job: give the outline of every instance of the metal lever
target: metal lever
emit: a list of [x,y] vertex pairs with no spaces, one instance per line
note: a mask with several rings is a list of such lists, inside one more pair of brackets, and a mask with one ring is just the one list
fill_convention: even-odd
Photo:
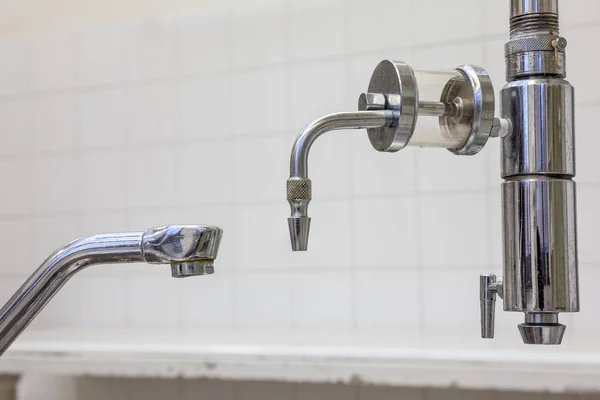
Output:
[[502,280],[498,281],[496,275],[492,274],[484,274],[480,276],[480,302],[481,324],[481,338],[494,338],[495,314],[495,309],[496,295],[499,295],[502,299]]

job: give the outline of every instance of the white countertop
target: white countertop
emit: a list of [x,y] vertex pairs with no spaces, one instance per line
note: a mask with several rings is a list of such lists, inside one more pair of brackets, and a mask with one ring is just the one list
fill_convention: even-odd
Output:
[[239,333],[228,331],[89,331],[57,330],[51,331],[29,330],[18,339],[0,361],[0,373],[24,373],[31,372],[76,375],[153,377],[204,377],[226,379],[302,381],[311,382],[346,382],[396,385],[564,391],[569,390],[600,390],[600,343],[591,339],[570,337],[563,346],[549,347],[521,345],[518,335],[503,333],[501,339],[485,340],[458,332],[446,333],[439,337],[425,337],[409,332],[387,332],[385,336],[365,333],[305,332],[244,331]]

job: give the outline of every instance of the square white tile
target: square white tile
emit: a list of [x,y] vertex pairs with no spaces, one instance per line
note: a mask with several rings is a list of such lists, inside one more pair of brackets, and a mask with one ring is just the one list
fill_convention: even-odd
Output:
[[132,207],[168,206],[175,204],[176,197],[175,192],[176,185],[175,180],[176,175],[175,170],[175,148],[166,146],[154,148],[138,148],[134,147],[126,153],[125,164],[127,173],[123,175],[119,178],[125,182],[125,190],[127,198],[127,206]]
[[[353,135],[361,135],[360,131],[345,130],[343,131],[331,131],[319,137],[312,147],[308,159],[309,177],[312,181],[313,197],[313,203],[316,203],[321,198],[331,197],[332,198],[347,197],[352,193],[351,188],[351,183],[353,180],[351,165],[354,161],[351,157],[350,143]],[[291,143],[289,149],[292,149]]]
[[32,252],[32,246],[31,239],[34,234],[32,222],[29,218],[24,218],[20,219],[0,219],[0,239],[5,250],[3,257],[3,262],[0,266],[0,271],[11,274],[20,273],[27,274],[33,272],[37,266],[30,256]]
[[36,217],[32,218],[31,222],[33,242],[33,262],[35,265],[29,266],[31,272],[57,249],[82,236],[82,231],[81,222],[78,216],[74,215],[67,215],[63,216],[58,216]]
[[50,90],[72,88],[75,83],[75,50],[74,35],[67,33],[38,36],[32,41],[32,53],[31,57],[32,69],[32,89],[45,91]]
[[[39,157],[31,161],[27,161],[33,169],[33,178],[31,182],[32,204],[32,212],[37,213],[41,213],[63,211],[72,211],[82,207],[81,198],[82,189],[81,187],[83,175],[82,169],[81,158],[77,156],[74,155],[70,156],[51,156]],[[94,182],[88,182],[87,185],[94,185]],[[23,175],[19,174],[19,178],[23,179]]]
[[235,277],[234,290],[234,327],[239,330],[248,329],[272,329],[285,330],[291,327],[291,277],[282,271],[282,273],[271,273],[267,274],[259,273],[239,275]]
[[491,231],[491,254],[490,262],[494,265],[499,266],[503,264],[503,234],[502,203],[502,196],[500,190],[496,192],[488,193],[487,198],[488,215],[487,216],[490,226],[488,226],[488,231]]
[[579,285],[581,310],[578,314],[574,314],[575,318],[573,324],[577,332],[583,334],[600,330],[600,323],[595,312],[600,305],[600,299],[595,294],[595,284],[600,277],[600,269],[597,264],[579,263]]
[[2,57],[2,62],[0,65],[0,95],[11,95],[26,92],[32,88],[32,49],[31,42],[26,39],[4,39],[0,41],[0,54]]
[[215,260],[215,272],[213,275],[196,277],[181,280],[181,284],[179,287],[181,291],[180,309],[178,311],[180,315],[182,329],[231,329],[234,325],[234,302],[237,295],[234,291],[234,279],[232,275],[222,273],[220,266],[220,259]]
[[279,66],[237,72],[231,76],[231,81],[229,99],[230,108],[233,112],[230,123],[232,133],[236,135],[244,134],[259,135],[278,133],[285,129],[288,124],[286,110],[286,76],[284,67]]
[[292,305],[292,323],[294,329],[324,330],[329,329],[351,329],[353,324],[352,311],[353,281],[351,271],[342,271],[334,273],[315,271],[291,275],[293,296]]
[[417,217],[420,205],[415,198],[394,198],[381,200],[357,200],[354,205],[355,214],[352,233],[355,237],[354,241],[355,247],[354,252],[357,265],[366,266],[413,266],[417,264],[418,258],[418,244]]
[[370,265],[358,265],[355,273],[356,289],[355,305],[357,330],[371,330],[395,328],[408,328],[417,329],[419,325],[419,318],[421,311],[419,307],[422,289],[416,267],[400,267],[393,271],[387,271],[369,270]]
[[[594,65],[600,61],[600,55],[589,51],[589,38],[598,37],[600,30],[600,26],[586,26],[566,32],[561,32],[568,40],[568,61],[567,78],[576,89],[575,99],[576,105],[586,102],[596,102],[599,85],[597,82],[591,81],[587,78],[593,75],[595,71]],[[580,135],[582,131],[576,127]]]
[[510,12],[510,3],[502,1],[486,1],[482,2],[483,8],[483,32],[487,35],[505,35],[508,40]]
[[127,53],[126,76],[128,81],[136,81],[154,79],[168,78],[173,76],[175,72],[175,62],[176,58],[175,43],[175,31],[174,24],[169,20],[147,19],[135,23],[124,30],[126,51]]
[[489,164],[487,152],[470,157],[455,155],[445,149],[422,148],[416,153],[417,161],[417,170],[418,178],[417,185],[420,190],[428,193],[435,192],[440,192],[470,190],[482,190],[487,187],[488,169]]
[[[79,228],[81,236],[87,236],[97,234],[116,233],[133,231],[129,225],[128,210],[101,210],[103,211],[87,212],[80,213],[76,216],[79,222]],[[114,270],[126,270],[128,267],[116,266]],[[138,229],[135,231],[141,231],[144,229]]]
[[107,89],[99,89],[80,93],[77,97],[78,127],[80,131],[80,144],[84,147],[102,147],[123,146],[125,137],[125,117],[127,113],[124,88],[109,88]]
[[346,27],[345,14],[346,6],[344,0],[327,0],[323,1],[307,1],[299,2],[287,1],[285,12],[286,16],[285,21],[286,34],[289,42],[288,47],[289,55],[291,60],[298,60],[327,57],[346,53],[345,32]]
[[597,1],[591,0],[571,0],[567,2],[559,2],[560,12],[560,20],[561,26],[572,28],[575,28],[583,24],[600,22],[600,5]]
[[[434,69],[454,69],[460,65],[467,64],[482,65],[484,60],[484,41],[471,42],[464,44],[459,42],[458,44],[449,44],[442,47],[440,46],[431,47],[427,46],[420,46],[413,49],[412,59],[413,67],[417,69]],[[448,18],[441,10],[436,12],[436,18]],[[417,8],[421,7],[432,0],[421,0],[417,3]],[[444,33],[444,39],[449,40],[448,36]],[[421,85],[427,85],[428,81],[424,81]],[[432,32],[431,25],[427,28]],[[460,3],[467,3],[471,0]]]
[[465,0],[458,3],[452,3],[436,0],[420,0],[415,2],[414,19],[415,32],[414,36],[416,43],[433,43],[443,41],[451,41],[459,39],[472,38],[478,37],[482,34],[484,23],[482,19],[483,13],[483,2],[479,0]]
[[[180,323],[183,306],[183,300],[182,291],[185,284],[184,280],[172,278],[169,265],[163,265],[164,272],[164,276],[145,276],[137,274],[128,282],[127,290],[128,322],[133,329],[151,329],[176,330],[180,327]],[[156,295],[160,292],[160,296]]]
[[[292,64],[290,71],[290,113],[291,129],[299,132],[312,121],[327,114],[343,111],[347,111],[346,107],[348,103],[347,90],[347,70],[345,61],[321,61],[308,64]],[[359,93],[355,95],[357,100]]]
[[31,151],[33,139],[32,136],[32,120],[33,102],[29,99],[18,99],[0,101],[0,131],[8,133],[2,136],[4,141],[0,149],[0,154],[14,154],[27,153]]
[[[480,340],[479,287],[479,272],[475,270],[464,270],[454,267],[426,268],[423,272],[423,308],[421,316],[426,330],[440,329],[440,327],[461,329],[465,336],[475,340]],[[501,305],[497,310],[500,315]]]
[[186,78],[179,81],[177,89],[177,126],[181,140],[193,139],[220,138],[231,136],[230,125],[232,116],[230,107],[226,106],[230,103],[229,92],[229,79],[227,75],[214,75],[216,76]]
[[598,204],[600,204],[600,188],[596,187],[583,187],[577,189],[577,214],[578,218],[577,222],[578,238],[578,258],[581,263],[600,263],[600,254],[597,249],[597,220],[594,216],[598,213]]
[[[506,73],[504,53],[504,46],[508,39],[509,38],[501,38],[501,39],[486,41],[484,45],[483,64],[481,65],[488,73],[492,81],[496,94],[495,98],[496,102],[496,113],[499,117],[500,103],[500,91],[506,82]],[[489,4],[493,2],[485,2]],[[499,141],[498,139],[493,141]]]
[[11,194],[3,196],[0,202],[0,213],[5,214],[11,214],[26,213],[31,211],[32,201],[32,197],[37,191],[37,187],[34,191],[35,182],[32,177],[33,168],[31,159],[6,159],[0,161],[0,180],[3,186],[3,192]]
[[113,150],[106,152],[102,152],[84,153],[80,155],[79,165],[80,171],[80,180],[77,184],[79,189],[80,196],[79,201],[76,207],[80,209],[89,210],[122,209],[126,207],[127,192],[129,189],[126,184],[125,163],[125,153],[121,150]]
[[575,120],[576,172],[577,174],[575,180],[579,183],[595,183],[600,182],[600,174],[597,173],[600,169],[600,160],[594,150],[600,145],[600,138],[596,135],[591,133],[596,129],[595,126],[600,107],[595,106],[593,107],[578,107],[575,114],[576,122]]
[[271,269],[284,271],[292,265],[293,261],[287,222],[289,214],[289,207],[286,202],[282,201],[277,204],[271,205],[237,205],[234,212],[234,225],[236,238],[234,259],[236,267],[243,270],[262,269]]
[[232,9],[230,26],[231,44],[231,62],[234,67],[244,67],[275,64],[283,62],[286,54],[284,33],[283,0],[262,0],[252,4],[240,5]]
[[229,68],[231,43],[230,34],[229,15],[226,9],[214,9],[195,14],[187,15],[176,20],[175,44],[177,53],[177,66],[178,74],[184,75],[218,71]]
[[233,141],[233,170],[237,172],[233,174],[233,196],[235,202],[262,201],[285,201],[286,180],[289,176],[289,155],[291,147],[289,138],[284,136],[264,138],[254,138],[248,139],[240,138]]
[[232,196],[232,176],[230,143],[226,142],[206,142],[191,144],[184,147],[180,147],[175,150],[175,164],[176,204],[188,205],[211,204],[219,204],[231,202]]
[[350,168],[353,172],[353,192],[355,196],[414,194],[416,192],[417,174],[416,156],[422,149],[406,148],[399,152],[394,153],[380,152],[374,149],[369,141],[366,131],[357,131],[351,138],[352,159]]
[[42,152],[68,150],[76,148],[78,144],[75,96],[71,93],[67,92],[38,97],[32,101],[32,108],[30,117],[32,121],[32,139],[33,149],[38,152]]
[[366,2],[359,0],[353,0],[348,3],[349,10],[348,41],[352,52],[372,52],[386,49],[391,55],[390,49],[395,48],[407,47],[413,44],[414,30],[413,9],[416,2],[409,0],[378,0]]
[[483,194],[466,194],[430,197],[425,197],[420,200],[421,210],[421,222],[420,237],[423,252],[422,260],[425,265],[436,265],[440,266],[455,265],[471,266],[480,265],[486,265],[489,261],[489,242],[486,216],[488,212],[486,207],[487,195]]
[[128,318],[126,306],[128,297],[126,280],[120,277],[101,277],[97,276],[89,277],[84,277],[85,271],[71,279],[66,284],[49,303],[38,317],[47,329],[125,329],[128,325]]
[[176,117],[177,103],[177,98],[176,85],[171,82],[158,82],[129,86],[126,93],[127,108],[126,121],[128,142],[133,146],[145,143],[168,143],[174,139],[177,125]]
[[86,86],[112,84],[116,83],[123,82],[125,78],[125,69],[129,55],[127,47],[128,32],[122,28],[113,26],[91,29],[77,34],[74,39],[75,45],[75,66],[76,82],[78,86]]

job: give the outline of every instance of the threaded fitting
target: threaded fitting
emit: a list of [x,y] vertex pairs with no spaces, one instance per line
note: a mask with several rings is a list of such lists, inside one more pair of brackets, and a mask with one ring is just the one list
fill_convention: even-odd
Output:
[[515,16],[510,19],[510,38],[512,39],[523,36],[530,35],[538,35],[536,34],[559,36],[559,18],[558,14],[546,13],[532,13],[530,14],[526,14]]

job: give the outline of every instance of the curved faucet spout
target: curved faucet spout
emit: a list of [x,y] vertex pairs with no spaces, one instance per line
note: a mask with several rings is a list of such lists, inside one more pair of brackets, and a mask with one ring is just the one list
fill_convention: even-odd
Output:
[[375,128],[394,124],[397,119],[392,111],[386,110],[378,111],[365,111],[336,113],[327,115],[313,121],[298,135],[292,149],[290,161],[290,177],[287,181],[287,199],[291,208],[291,216],[288,221],[291,243],[293,251],[306,251],[307,247],[310,224],[307,209],[312,196],[312,186],[311,181],[308,177],[308,155],[311,147],[315,140],[324,133],[329,131],[347,129],[358,129]]
[[94,235],[73,241],[53,253],[30,277],[18,290],[0,311],[0,357],[50,300],[74,274],[89,266],[100,264],[129,263],[141,262],[170,264],[172,268],[172,276],[178,277],[209,274],[213,272],[213,262],[217,255],[219,245],[222,235],[222,229],[213,226],[184,225],[158,228],[142,232]]

